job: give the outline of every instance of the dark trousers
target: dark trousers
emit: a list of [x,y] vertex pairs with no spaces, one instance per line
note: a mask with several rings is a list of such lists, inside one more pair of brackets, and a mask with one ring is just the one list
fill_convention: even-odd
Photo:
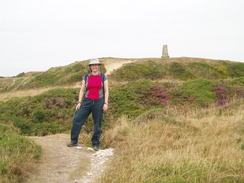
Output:
[[100,137],[102,132],[101,125],[103,118],[103,112],[104,98],[99,99],[95,100],[90,100],[92,99],[85,98],[82,102],[81,106],[76,112],[73,118],[72,122],[71,139],[71,143],[75,143],[74,144],[78,143],[78,138],[82,127],[90,114],[91,112],[92,114],[92,115],[94,123],[94,130],[92,138],[92,142],[93,146],[99,146],[100,144]]

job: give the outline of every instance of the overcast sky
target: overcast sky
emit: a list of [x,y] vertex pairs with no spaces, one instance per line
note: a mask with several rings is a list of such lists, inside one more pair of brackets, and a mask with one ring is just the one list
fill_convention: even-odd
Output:
[[37,71],[44,71],[52,67],[63,66],[74,62],[99,57],[140,58],[152,58],[161,57],[163,45],[168,45],[169,57],[181,57],[185,56],[190,57],[205,58],[238,61],[244,62],[244,0],[88,0],[0,0],[0,76],[13,76],[22,72]]

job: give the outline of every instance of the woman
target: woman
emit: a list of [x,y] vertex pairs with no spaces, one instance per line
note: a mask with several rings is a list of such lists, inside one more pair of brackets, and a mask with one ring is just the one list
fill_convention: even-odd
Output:
[[[82,79],[82,83],[81,88],[79,94],[79,99],[78,103],[76,107],[76,112],[72,121],[71,142],[66,146],[71,147],[78,145],[78,139],[80,131],[83,125],[87,119],[91,112],[93,117],[94,125],[94,132],[92,138],[92,142],[94,150],[97,151],[99,150],[100,141],[100,137],[102,132],[101,128],[101,124],[103,119],[103,112],[106,112],[108,109],[108,99],[109,95],[108,86],[108,82],[107,78],[104,74],[100,73],[100,63],[98,59],[91,59],[89,66],[90,73],[83,76]],[[84,100],[83,98],[84,95]]]

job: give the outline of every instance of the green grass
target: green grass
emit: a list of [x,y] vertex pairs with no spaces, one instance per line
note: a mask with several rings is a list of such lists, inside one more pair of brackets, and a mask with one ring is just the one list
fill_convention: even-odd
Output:
[[25,137],[21,136],[18,132],[19,130],[10,125],[2,124],[0,122],[0,155],[1,153],[0,162],[0,181],[13,182],[23,182],[25,178],[26,174],[25,173],[26,171],[30,171],[33,165],[34,161],[39,159],[41,154],[41,150],[40,146],[36,145],[33,141]]
[[129,64],[124,65],[123,67],[115,71],[111,76],[111,78],[112,78],[119,81],[123,80],[126,81],[132,81],[140,79],[148,79],[152,80],[159,79],[163,78],[166,73],[166,67],[161,64],[150,60],[142,63],[141,62]]
[[186,81],[186,80],[199,79],[216,80],[220,80],[228,78],[232,78],[243,77],[244,69],[244,63],[240,63],[223,61],[198,59],[194,59],[193,61],[188,61],[192,59],[184,58],[179,58],[177,59],[173,58],[169,58],[165,60],[149,59],[145,61],[140,61],[125,65],[121,68],[115,71],[111,76],[114,79],[118,81],[132,81],[140,79],[156,80],[165,79],[176,79]]
[[[53,67],[46,71],[37,73],[29,74],[29,77],[26,73],[21,73],[15,77],[5,78],[0,78],[0,92],[5,92],[15,90],[20,90],[46,87],[55,86],[63,86],[72,84],[81,81],[83,75],[85,75],[88,71],[88,61],[77,61],[77,62],[61,67]],[[101,66],[101,70],[106,73],[106,70],[102,64]]]
[[199,104],[202,106],[204,106],[212,104],[216,101],[217,97],[215,92],[214,91],[214,87],[216,84],[207,80],[199,79],[196,80],[188,81],[184,83],[180,86],[180,92],[184,95],[189,97],[193,97],[197,102]]
[[169,71],[173,78],[176,79],[186,80],[195,79],[196,77],[193,73],[188,70],[180,63],[176,62],[172,62],[169,66]]
[[202,62],[192,62],[188,64],[189,68],[191,71],[192,72],[199,78],[213,80],[220,78],[221,78],[221,73],[217,71],[217,69],[209,64]]

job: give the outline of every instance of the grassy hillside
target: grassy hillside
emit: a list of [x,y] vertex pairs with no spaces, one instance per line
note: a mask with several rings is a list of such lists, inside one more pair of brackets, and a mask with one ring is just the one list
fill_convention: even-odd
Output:
[[[102,139],[103,147],[116,147],[118,156],[113,163],[113,168],[104,176],[104,182],[140,182],[241,182],[243,173],[244,128],[243,124],[244,74],[244,63],[217,60],[190,58],[170,58],[156,59],[133,59],[132,63],[123,65],[109,76],[110,89],[109,110],[106,114],[103,126],[104,132]],[[33,73],[22,73],[15,77],[7,78],[0,78],[0,95],[12,95],[19,92],[23,95],[0,103],[0,124],[13,126],[23,135],[43,135],[69,132],[78,97],[79,88],[68,87],[81,80],[80,79],[87,71],[87,61],[79,61],[63,67],[52,68],[45,72]],[[89,146],[93,125],[91,118],[89,118],[83,129],[81,138],[87,140],[81,141]],[[101,58],[104,63],[108,60],[121,61],[116,58]],[[29,91],[36,92],[36,95],[28,96]],[[102,67],[103,72],[107,70]],[[228,153],[232,154],[231,158]]]
[[[155,58],[150,58],[146,59],[130,59],[134,61],[132,64],[126,64],[111,75],[110,79],[117,81],[130,81],[140,79],[158,80],[162,79],[187,80],[196,79],[219,80],[230,79],[234,82],[242,83],[244,86],[244,68],[243,63],[226,61],[194,58],[165,58],[161,59]],[[21,73],[14,77],[0,78],[0,92],[7,92],[15,90],[23,90],[35,88],[40,88],[54,86],[67,86],[75,83],[81,81],[81,76],[87,73],[88,69],[87,65],[89,61],[78,61],[66,66],[50,68],[50,69],[44,72],[39,72]],[[101,58],[102,63],[108,60],[119,61],[124,59],[114,58]],[[106,72],[106,68],[102,67],[102,72]],[[241,79],[236,80],[236,79],[241,77]]]
[[199,79],[216,80],[220,80],[230,78],[235,78],[244,77],[244,63],[217,60],[186,58],[165,58],[163,59],[149,59],[139,60],[132,64],[128,64],[114,72],[111,77],[112,77],[116,80],[121,81],[121,80],[128,81],[136,80],[142,78],[155,80],[164,79],[171,79],[184,80]]
[[[77,62],[70,64],[66,66],[54,67],[44,72],[21,73],[18,75],[14,77],[0,78],[0,92],[7,92],[15,90],[24,90],[36,88],[40,88],[54,86],[66,86],[81,81],[81,77],[88,72],[88,68],[87,64],[90,63],[87,61],[77,61]],[[100,69],[104,72],[106,71],[103,65]]]

